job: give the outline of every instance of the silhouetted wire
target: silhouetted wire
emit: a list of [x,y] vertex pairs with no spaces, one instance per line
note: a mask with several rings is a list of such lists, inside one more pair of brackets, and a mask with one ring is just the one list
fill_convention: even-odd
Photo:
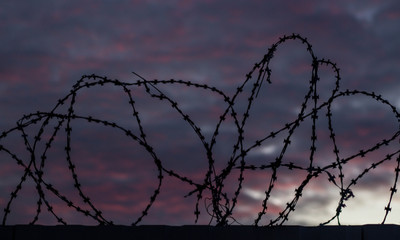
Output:
[[[45,189],[61,200],[69,207],[96,221],[100,224],[113,224],[113,221],[104,218],[102,211],[95,207],[88,195],[82,189],[71,154],[72,142],[72,121],[78,119],[94,124],[114,128],[142,146],[152,158],[157,170],[158,183],[146,206],[138,218],[132,222],[132,226],[139,224],[149,211],[159,194],[166,174],[194,187],[185,197],[197,194],[194,213],[196,223],[200,214],[199,202],[204,198],[205,209],[210,218],[210,225],[214,220],[217,226],[222,226],[238,223],[233,213],[243,186],[245,171],[272,170],[271,177],[266,189],[260,211],[253,223],[258,226],[262,218],[268,211],[268,203],[277,180],[279,168],[303,170],[307,175],[296,189],[293,198],[279,214],[277,218],[271,220],[266,226],[280,225],[288,220],[290,213],[294,211],[305,187],[313,180],[326,175],[329,182],[340,190],[340,198],[335,215],[321,225],[327,224],[336,219],[340,226],[340,215],[348,199],[355,197],[352,189],[362,177],[380,165],[391,160],[397,156],[394,181],[385,210],[384,223],[390,211],[393,197],[396,192],[400,169],[400,150],[387,154],[385,158],[375,162],[365,169],[346,186],[344,182],[345,177],[343,171],[344,166],[355,158],[364,157],[398,138],[400,134],[398,129],[390,139],[384,139],[367,149],[361,149],[358,153],[346,158],[341,158],[332,121],[332,104],[339,98],[356,95],[363,95],[389,107],[393,112],[396,119],[400,123],[400,116],[395,106],[381,96],[374,93],[358,90],[339,91],[341,77],[339,68],[329,60],[316,58],[309,41],[296,33],[281,38],[269,48],[261,61],[256,63],[232,97],[227,96],[224,92],[212,86],[181,80],[147,80],[138,74],[133,72],[140,79],[133,83],[110,79],[92,74],[82,76],[65,97],[60,99],[50,112],[38,112],[25,115],[18,121],[16,126],[0,134],[0,140],[6,139],[10,133],[19,131],[30,156],[30,161],[24,161],[9,149],[0,144],[0,150],[10,156],[24,171],[18,184],[12,192],[4,210],[2,225],[7,224],[7,218],[11,214],[12,204],[28,178],[32,179],[35,184],[38,198],[35,218],[29,223],[36,224],[44,206],[54,217],[58,223],[67,224],[65,220],[56,213],[44,190]],[[244,145],[244,128],[249,118],[251,109],[264,81],[272,85],[270,62],[279,46],[289,40],[296,40],[304,44],[312,59],[312,72],[308,91],[301,105],[300,113],[294,121],[285,123],[283,127],[258,140],[246,149]],[[152,98],[168,102],[171,106],[193,130],[200,141],[206,153],[208,164],[207,170],[202,181],[198,182],[165,167],[153,148],[147,140],[145,129],[131,92],[132,88],[143,89]],[[81,90],[103,85],[112,85],[120,88],[127,97],[133,119],[138,126],[139,134],[116,123],[89,116],[75,115],[76,98]],[[156,85],[181,85],[198,88],[215,93],[223,99],[227,106],[217,123],[210,142],[207,142],[202,132],[189,115],[184,113],[177,102],[160,90]],[[66,133],[65,156],[74,186],[85,205],[81,206],[72,201],[43,179],[44,171],[49,149],[62,128]],[[287,163],[283,161],[294,132],[307,117],[312,119],[311,142],[308,167],[303,167],[291,162]],[[322,109],[327,109],[328,128],[336,159],[330,164],[323,167],[315,167],[314,160],[317,139],[316,122]],[[213,153],[221,125],[231,116],[237,131],[237,136],[228,162],[221,172],[217,172],[214,166],[215,161]],[[246,158],[252,150],[262,145],[267,139],[271,139],[284,132],[288,133],[283,142],[283,147],[277,158],[272,163],[256,166],[247,164]],[[327,101],[320,103],[317,88],[319,80],[318,70],[321,65],[330,66],[335,74],[335,87]],[[253,82],[246,109],[240,119],[235,109],[236,100],[252,80]],[[224,190],[225,182],[230,174],[239,169],[238,185],[231,200]],[[58,121],[45,145],[44,151],[40,155],[37,147],[51,121]],[[32,144],[28,139],[27,127],[41,124]],[[60,108],[67,104],[67,113],[59,113]],[[339,170],[338,176],[331,172],[335,169]],[[312,106],[311,111],[307,112],[307,106]],[[211,197],[204,197],[205,193],[209,193]]]

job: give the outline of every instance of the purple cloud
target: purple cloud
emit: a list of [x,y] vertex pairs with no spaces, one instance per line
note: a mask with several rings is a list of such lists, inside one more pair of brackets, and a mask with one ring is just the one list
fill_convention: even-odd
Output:
[[[341,90],[358,89],[380,94],[398,109],[400,100],[398,96],[399,57],[397,42],[400,35],[397,30],[400,6],[395,0],[382,3],[371,1],[359,3],[316,1],[299,2],[227,1],[176,1],[165,3],[121,1],[117,4],[109,2],[83,3],[75,1],[39,1],[23,4],[6,1],[0,11],[0,43],[0,92],[1,132],[16,127],[16,121],[26,114],[38,111],[50,111],[83,74],[95,74],[132,83],[139,79],[130,72],[136,72],[147,79],[178,79],[214,86],[232,96],[256,62],[260,61],[270,46],[285,34],[298,33],[308,38],[317,57],[333,60],[341,70]],[[72,160],[85,191],[109,219],[117,223],[130,224],[140,215],[157,185],[157,169],[150,155],[145,149],[122,132],[100,124],[89,124],[84,120],[74,120],[71,146]],[[285,123],[295,120],[307,91],[312,69],[310,56],[301,42],[288,42],[278,48],[271,62],[272,84],[264,83],[250,113],[246,127],[244,144],[247,148],[266,135],[283,127]],[[142,86],[132,90],[148,139],[166,168],[202,183],[207,167],[206,153],[194,131],[169,104],[149,97]],[[392,136],[399,127],[390,107],[363,96],[343,96],[332,104],[334,125],[341,158],[345,158]],[[78,115],[98,117],[120,125],[140,135],[126,96],[120,87],[104,86],[82,90],[77,98],[76,111]],[[184,112],[190,115],[209,141],[221,114],[227,106],[222,97],[200,89],[159,84],[160,89],[177,102]],[[143,224],[193,224],[196,197],[182,198],[194,187],[166,175],[166,181]],[[308,202],[322,211],[313,217],[326,221],[335,212],[339,196],[331,193],[339,190],[326,181],[319,185],[312,183],[297,207],[289,224],[316,224],[306,216]],[[66,135],[64,131],[58,135],[48,155],[44,178],[77,202],[81,201],[73,185],[65,154]],[[270,171],[245,171],[246,190],[242,191],[234,216],[251,225],[261,208],[262,194],[269,185]],[[24,170],[5,151],[0,151],[0,207],[4,209]],[[28,223],[36,212],[35,206],[39,196],[35,193],[35,185],[31,180],[23,186],[21,195],[12,206],[8,224]],[[284,161],[307,166],[310,155],[311,120],[307,119],[295,133]],[[214,152],[217,170],[221,170],[229,160],[238,133],[233,119],[228,119],[221,127]],[[392,160],[361,180],[355,187],[364,190],[386,189],[387,195],[381,196],[387,202],[394,179],[395,155]],[[329,133],[325,110],[321,110],[317,124],[318,144],[314,164],[323,167],[336,161]],[[256,165],[270,164],[282,150],[287,131],[249,152],[248,163]],[[345,171],[347,184],[361,171],[398,149],[396,138],[390,145],[363,157],[352,159]],[[285,168],[276,184],[277,196],[294,192],[306,175],[300,171],[291,172]],[[329,66],[321,66],[318,87],[321,103],[329,98],[334,87],[335,73]],[[72,210],[48,191],[48,195],[58,212],[70,223],[97,224]],[[17,130],[0,140],[0,144],[11,150],[28,163],[30,157]],[[279,215],[289,199],[276,197],[272,202],[263,222]],[[251,83],[238,98],[234,108],[241,114],[246,109]],[[57,121],[53,119],[38,147],[37,158],[41,155]],[[238,170],[225,183],[227,192],[232,196],[237,186]],[[39,222],[46,224],[56,224],[56,219],[43,206],[43,215]],[[199,201],[201,213],[199,223],[207,224],[210,219],[203,205],[205,200]],[[29,128],[29,137],[32,142],[38,128]],[[328,193],[324,195],[321,189],[330,185]],[[366,219],[368,223],[382,221],[378,219]],[[331,171],[338,181],[339,171]],[[58,110],[65,115],[68,106]]]

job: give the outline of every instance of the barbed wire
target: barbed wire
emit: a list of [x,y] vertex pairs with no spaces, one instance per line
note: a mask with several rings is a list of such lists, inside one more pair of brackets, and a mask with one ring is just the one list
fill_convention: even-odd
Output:
[[[194,215],[196,223],[200,215],[200,203],[203,199],[211,201],[206,206],[206,211],[217,226],[224,226],[237,222],[233,212],[236,206],[243,187],[245,171],[258,171],[271,170],[271,175],[259,213],[254,220],[254,225],[260,225],[261,218],[267,213],[272,192],[278,179],[278,169],[299,170],[307,174],[296,189],[292,200],[288,202],[277,218],[270,221],[266,226],[281,225],[288,221],[290,213],[294,211],[304,189],[312,180],[326,176],[329,182],[340,191],[340,198],[334,215],[322,225],[327,224],[336,219],[340,226],[340,215],[348,200],[354,196],[352,188],[368,173],[384,163],[395,160],[397,164],[388,202],[384,209],[385,213],[382,223],[384,223],[390,211],[393,197],[396,192],[400,169],[400,148],[388,154],[384,158],[374,162],[346,185],[344,171],[346,164],[357,158],[362,158],[397,139],[400,134],[398,128],[390,138],[381,140],[369,148],[359,150],[357,154],[344,158],[340,158],[332,117],[332,105],[337,99],[348,96],[359,95],[365,96],[391,109],[396,120],[400,123],[400,116],[395,106],[381,96],[374,93],[360,90],[340,90],[340,69],[332,61],[316,57],[308,40],[297,34],[280,37],[269,49],[261,61],[255,64],[242,83],[231,97],[215,87],[183,80],[148,80],[134,73],[140,79],[132,83],[95,75],[84,75],[76,83],[67,95],[59,100],[51,111],[31,113],[23,116],[14,127],[1,133],[0,141],[6,139],[12,132],[20,132],[26,149],[30,157],[30,161],[24,161],[8,148],[0,144],[0,151],[11,157],[25,171],[12,193],[4,209],[2,224],[5,225],[12,210],[12,206],[28,177],[34,181],[39,200],[36,205],[36,213],[30,224],[36,224],[44,207],[60,224],[68,224],[54,209],[45,191],[49,191],[65,203],[65,205],[89,218],[93,219],[99,224],[113,224],[113,221],[106,219],[83,190],[76,171],[76,167],[71,157],[72,141],[71,137],[72,121],[78,119],[116,129],[144,148],[150,155],[157,170],[157,185],[142,213],[131,225],[137,225],[146,217],[160,193],[165,176],[172,177],[194,188],[186,196],[196,195]],[[244,130],[250,116],[250,112],[264,82],[272,84],[270,62],[279,46],[289,40],[300,41],[312,58],[312,72],[308,90],[296,119],[283,124],[283,127],[254,142],[251,146],[246,148],[244,144]],[[168,103],[194,131],[206,153],[208,165],[207,171],[201,181],[196,181],[165,167],[162,160],[157,154],[154,147],[150,144],[132,93],[132,88],[141,89],[151,97]],[[105,85],[118,87],[127,96],[132,118],[140,129],[138,134],[118,123],[89,116],[75,114],[76,99],[81,90]],[[216,94],[222,98],[227,107],[220,116],[210,141],[206,140],[201,128],[185,113],[177,102],[160,90],[159,85],[182,85],[192,88],[199,88]],[[85,206],[81,206],[70,199],[43,178],[49,149],[62,129],[66,131],[65,158],[76,189]],[[293,135],[305,119],[311,119],[312,125],[308,168],[285,160],[285,155],[291,143]],[[213,155],[221,127],[228,117],[233,119],[237,134],[229,160],[224,168],[218,173],[215,168],[215,159]],[[328,129],[335,159],[329,164],[322,167],[314,164],[317,142],[316,123],[322,109],[327,110]],[[283,140],[283,147],[277,158],[268,164],[254,166],[246,161],[249,154],[269,139],[272,139],[285,132],[289,133]],[[319,81],[319,67],[323,65],[330,66],[335,75],[335,86],[326,102],[319,102],[319,93],[316,86]],[[247,84],[251,86],[250,96],[247,100],[247,106],[241,118],[235,108],[235,104]],[[236,189],[231,199],[224,190],[228,176],[238,170],[239,172]],[[43,152],[38,155],[38,146],[51,121],[57,123],[45,144]],[[33,142],[29,142],[29,135],[26,130],[31,125],[39,125],[39,130],[35,134]],[[62,106],[67,106],[66,114],[58,112]],[[211,198],[205,198],[206,193],[210,194]],[[334,168],[338,171],[337,175],[333,173]]]

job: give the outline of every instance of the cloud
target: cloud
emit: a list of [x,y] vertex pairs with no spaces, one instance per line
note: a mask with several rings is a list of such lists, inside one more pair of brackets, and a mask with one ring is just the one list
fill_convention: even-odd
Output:
[[[1,23],[0,28],[0,111],[2,115],[0,132],[15,127],[15,122],[25,114],[39,110],[48,111],[65,95],[82,75],[94,73],[127,82],[134,82],[138,78],[130,73],[136,72],[147,79],[180,79],[215,86],[232,96],[256,62],[260,61],[270,46],[284,34],[298,33],[308,38],[318,58],[332,59],[341,70],[341,90],[358,89],[374,92],[388,98],[393,105],[399,106],[396,93],[399,71],[395,66],[399,61],[397,41],[399,35],[396,22],[400,6],[396,1],[363,3],[307,1],[300,4],[296,1],[253,1],[151,2],[141,3],[129,1],[90,3],[74,1],[37,1],[25,4],[5,1],[0,12]],[[157,183],[156,168],[152,158],[144,148],[115,129],[74,120],[72,140],[73,158],[85,189],[109,217],[127,225],[141,213]],[[301,42],[288,42],[278,47],[271,64],[273,84],[264,84],[251,109],[244,136],[245,148],[296,119],[308,87],[312,72],[310,56]],[[149,97],[143,87],[131,88],[149,142],[166,167],[202,183],[208,166],[205,151],[196,133],[168,103]],[[390,108],[366,97],[352,96],[335,99],[333,121],[341,159],[394,134],[398,127]],[[121,88],[105,86],[81,90],[77,98],[76,111],[83,116],[90,115],[116,122],[139,135],[140,130]],[[157,86],[178,103],[200,128],[209,142],[220,116],[227,106],[221,97],[203,90],[175,84]],[[149,213],[147,224],[173,224],[192,223],[196,197],[185,199],[179,198],[194,188],[171,177],[167,177],[169,182],[162,189],[162,193]],[[48,155],[52,160],[47,163],[46,177],[67,195],[78,199],[65,158],[66,134],[61,132]],[[314,223],[307,214],[320,220],[331,214],[338,197],[334,194],[323,195],[314,185],[303,198],[305,204],[298,207],[293,216],[293,223]],[[255,191],[265,191],[271,172],[245,171],[246,186],[238,215],[247,223],[252,223],[261,205],[252,205],[254,200],[260,200]],[[309,162],[311,142],[311,119],[307,118],[295,132],[283,161],[306,167]],[[221,127],[214,150],[217,173],[223,169],[230,158],[238,136],[234,122],[230,117]],[[326,108],[319,111],[316,131],[318,136],[315,164],[322,166],[336,161],[326,118]],[[278,193],[267,219],[279,213],[286,199],[281,193],[292,192],[304,178],[304,172],[281,168],[277,187]],[[282,150],[288,131],[283,131],[274,139],[267,139],[261,146],[250,151],[247,164],[270,164]],[[1,150],[1,180],[0,206],[4,208],[12,188],[16,185],[22,170]],[[26,196],[35,196],[35,186],[31,182],[22,188],[26,190],[13,206],[10,223],[27,223],[24,211],[35,214],[34,201]],[[367,190],[393,183],[393,161],[381,167],[382,171],[364,178],[357,186]],[[353,170],[363,169],[387,154],[396,151],[397,147],[393,144],[361,159],[353,158],[345,175],[351,176]],[[330,67],[320,66],[320,80],[317,85],[321,102],[326,101],[335,85],[334,71]],[[30,157],[17,130],[10,135],[0,139],[0,144],[9,147],[28,163]],[[252,81],[236,100],[235,108],[241,121],[251,91]],[[70,214],[59,200],[51,199],[63,215],[72,222],[91,225],[78,214]],[[226,180],[226,190],[231,196],[237,186],[238,170]],[[38,130],[39,123],[28,130],[31,143]],[[54,119],[45,132],[48,138],[58,120]],[[208,224],[209,217],[202,207],[201,223]],[[55,219],[46,213],[42,223],[51,223]],[[45,145],[44,139],[37,147],[42,151]],[[58,110],[67,114],[67,106]],[[309,102],[308,113],[313,105]]]

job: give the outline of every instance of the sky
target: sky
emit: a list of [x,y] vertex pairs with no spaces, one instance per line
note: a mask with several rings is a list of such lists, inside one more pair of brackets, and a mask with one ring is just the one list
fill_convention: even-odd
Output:
[[[70,91],[82,76],[94,74],[127,83],[142,124],[132,115],[132,106],[123,88],[110,84],[96,85],[76,91],[75,114],[113,122],[139,135],[142,126],[148,143],[166,168],[201,185],[208,170],[208,159],[203,143],[210,143],[220,117],[228,106],[221,95],[206,89],[177,83],[156,84],[157,89],[174,101],[201,131],[205,138],[204,142],[167,100],[160,101],[146,93],[145,86],[135,84],[142,80],[181,80],[217,88],[231,99],[246,80],[246,75],[284,35],[298,34],[309,42],[317,59],[328,59],[340,69],[340,91],[357,90],[379,95],[400,111],[400,31],[400,2],[395,0],[335,1],[210,1],[171,0],[167,1],[60,1],[15,1],[5,0],[0,3],[0,132],[8,132],[0,140],[0,208],[6,208],[10,202],[10,214],[0,213],[5,224],[28,224],[36,217],[38,200],[42,202],[37,224],[59,224],[43,201],[48,201],[55,214],[69,224],[97,225],[97,221],[70,207],[51,191],[44,189],[44,198],[40,198],[34,180],[29,175],[14,199],[11,195],[20,182],[25,170],[10,153],[15,154],[27,167],[33,156],[38,160],[45,150],[47,159],[43,169],[43,181],[51,185],[77,206],[94,211],[79,195],[67,159],[71,158],[83,193],[97,209],[101,210],[106,221],[126,225],[137,222],[158,185],[158,169],[150,152],[120,129],[95,123],[79,118],[70,120],[71,134],[59,130],[47,152],[45,147],[60,119],[50,118],[32,155],[26,145],[33,146],[43,120],[25,127],[23,132],[15,128],[19,119],[31,113],[52,111],[56,107],[55,113],[68,114],[68,104],[57,105],[58,101],[67,96],[65,103],[71,102]],[[295,121],[300,112],[313,74],[312,57],[300,39],[286,41],[278,46],[270,62],[271,83],[263,82],[252,106],[244,131],[243,149],[248,149],[245,165],[261,166],[271,164],[285,150],[282,164],[293,163],[304,168],[309,164],[313,132],[319,139],[315,142],[314,167],[325,167],[337,161],[330,133],[326,106],[319,110],[314,132],[310,116],[291,134],[291,143],[286,149],[284,140],[288,135],[288,129],[254,147],[255,142]],[[399,121],[390,106],[365,94],[336,97],[331,103],[332,120],[339,159],[346,159],[383,141],[393,138],[388,144],[363,156],[357,155],[343,165],[343,186],[347,186],[373,164],[394,153],[392,158],[372,169],[350,188],[355,197],[348,198],[340,216],[340,223],[356,225],[381,223],[386,213],[385,208],[390,200],[392,209],[385,222],[400,224],[400,197],[390,191],[397,182],[396,170],[399,145]],[[195,224],[196,203],[200,212],[197,224],[217,224],[212,216],[211,191],[205,190],[201,200],[197,201],[197,193],[184,197],[196,188],[163,171],[163,180],[160,192],[140,224],[188,225]],[[295,208],[284,225],[317,225],[334,218],[340,199],[340,189],[331,182],[325,172],[307,182]],[[240,193],[228,224],[253,224],[263,206],[263,201],[273,175],[271,168],[244,171]],[[277,171],[278,177],[271,192],[267,210],[258,224],[267,225],[279,215],[293,199],[308,172],[298,169],[290,170],[282,165]],[[213,153],[215,174],[219,175],[230,159],[239,132],[232,117],[228,117],[220,126]],[[335,72],[331,65],[321,64],[318,68],[318,105],[328,101],[335,87]],[[234,109],[238,114],[238,122],[242,121],[256,76],[255,73],[235,99]],[[225,180],[223,191],[231,201],[237,188],[240,169],[235,168]],[[328,167],[329,172],[339,182],[340,170]],[[311,99],[303,113],[310,113],[314,107]],[[87,83],[100,80],[84,78]],[[28,134],[25,144],[22,133]],[[158,93],[153,86],[150,93]],[[68,127],[64,121],[60,129]],[[336,218],[330,224],[339,224]]]

